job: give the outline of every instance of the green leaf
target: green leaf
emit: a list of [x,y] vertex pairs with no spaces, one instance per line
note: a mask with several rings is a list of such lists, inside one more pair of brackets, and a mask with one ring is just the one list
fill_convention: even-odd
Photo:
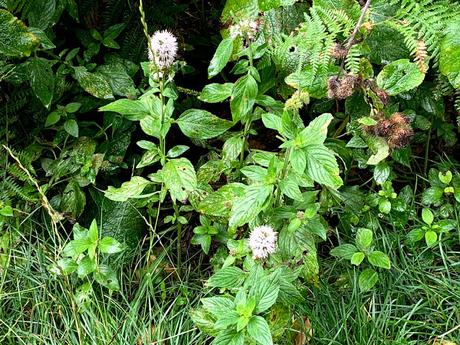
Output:
[[50,61],[46,60],[46,59],[34,57],[29,59],[27,66],[28,66],[29,81],[32,88],[35,94],[46,108],[49,109],[53,98],[55,83],[55,77],[51,67]]
[[378,164],[389,156],[389,147],[387,141],[383,138],[379,137],[375,137],[370,144],[370,146],[374,154],[370,156],[366,164],[371,165],[376,165]]
[[128,73],[125,65],[120,62],[113,62],[98,66],[95,72],[105,77],[109,84],[114,95],[123,96],[127,97],[132,95],[136,95],[137,93],[134,82]]
[[416,64],[407,59],[401,59],[392,62],[384,67],[377,77],[377,85],[384,90],[390,95],[395,95],[412,90],[421,84],[425,78],[425,74],[421,72]]
[[208,255],[212,239],[210,235],[206,234],[194,234],[194,235],[191,240],[191,243],[196,245],[200,245],[204,253]]
[[167,157],[171,158],[175,158],[178,157],[184,153],[189,149],[189,146],[183,145],[177,145],[170,149],[169,149],[167,153],[166,152]]
[[363,260],[365,256],[366,255],[362,252],[357,252],[353,254],[351,258],[351,264],[358,266],[360,265]]
[[452,180],[452,178],[453,176],[451,171],[447,171],[446,173],[439,172],[438,175],[439,180],[444,184],[447,185],[449,185]]
[[295,200],[299,201],[303,201],[303,197],[299,187],[297,183],[291,178],[287,177],[289,178],[283,179],[285,180],[280,181],[279,186],[283,194]]
[[336,189],[343,185],[343,182],[339,175],[339,167],[334,155],[333,152],[323,145],[312,145],[305,148],[307,163],[307,175],[313,180],[323,185]]
[[107,191],[105,191],[105,196],[109,199],[115,201],[126,201],[131,198],[135,198],[140,196],[144,190],[151,182],[142,177],[138,176],[132,176],[131,180],[123,183],[120,188],[116,188],[111,186],[108,187]]
[[251,110],[255,103],[256,98],[258,93],[258,86],[256,81],[250,74],[246,74],[246,75],[238,79],[233,88],[231,98],[230,105],[232,116],[233,121],[235,122],[246,116]]
[[210,78],[218,74],[227,64],[232,54],[233,50],[233,41],[230,37],[222,40],[217,48],[208,68],[208,77]]
[[215,192],[211,193],[207,196],[199,203],[198,207],[198,211],[202,214],[218,217],[228,217],[230,214],[233,205],[236,199],[245,195],[245,188],[246,186],[240,183],[232,183],[225,185]]
[[69,214],[74,218],[76,218],[82,214],[84,210],[86,203],[86,195],[81,189],[78,183],[74,179],[67,184],[67,185],[63,192],[61,199],[60,207],[60,211]]
[[257,282],[255,286],[254,285],[249,294],[250,296],[254,296],[256,302],[256,306],[255,313],[261,313],[269,309],[276,301],[278,297],[280,286],[279,275],[272,275],[264,277]]
[[434,231],[430,230],[425,233],[425,239],[427,246],[431,247],[432,246],[437,242],[437,233]]
[[378,273],[376,272],[372,269],[368,268],[363,271],[359,276],[358,283],[361,291],[365,292],[370,290],[374,287],[378,280]]
[[299,0],[258,0],[259,7],[261,11],[267,11],[273,9],[275,9],[282,6],[290,6]]
[[99,235],[97,223],[95,219],[94,218],[90,225],[90,227],[88,230],[88,237],[92,244],[93,243],[97,243],[98,239],[99,239]]
[[69,113],[73,113],[77,112],[80,108],[82,104],[81,103],[73,102],[72,103],[68,103],[65,107],[65,112]]
[[425,223],[429,225],[433,224],[434,216],[430,209],[427,208],[423,208],[422,211],[422,218]]
[[47,117],[45,124],[45,127],[47,127],[51,126],[55,124],[60,120],[61,116],[61,112],[58,110],[51,112]]
[[226,267],[221,269],[209,278],[208,282],[208,286],[212,287],[223,288],[237,288],[242,284],[246,277],[246,273],[237,267],[232,266],[230,267]]
[[132,121],[141,120],[146,116],[150,114],[149,110],[146,103],[141,100],[119,99],[100,108],[99,107],[99,111],[108,111],[115,112],[120,114],[127,119]]
[[303,175],[305,172],[307,164],[307,159],[305,151],[301,149],[294,147],[291,152],[290,157],[289,156],[290,163],[294,171],[301,175]]
[[33,33],[29,32],[25,24],[6,10],[0,9],[0,54],[11,57],[20,57],[29,56],[40,43],[38,38]]
[[354,253],[358,252],[358,250],[355,245],[349,244],[342,244],[332,249],[330,252],[331,255],[336,257],[343,258],[348,260],[352,260],[351,259]]
[[116,240],[112,237],[106,236],[99,243],[99,250],[103,253],[111,254],[120,252],[123,250],[123,246]]
[[57,267],[61,270],[64,275],[67,275],[73,273],[78,267],[78,265],[73,259],[69,258],[64,258],[57,261]]
[[381,184],[385,182],[388,178],[390,176],[391,170],[391,169],[388,164],[387,164],[383,162],[379,162],[374,169],[374,179],[376,183]]
[[272,337],[271,335],[269,326],[267,322],[263,317],[259,316],[252,316],[247,326],[247,330],[250,337],[255,340],[258,344],[263,345],[272,345],[273,343]]
[[208,103],[218,103],[223,101],[231,96],[233,88],[233,83],[227,83],[221,84],[217,83],[213,83],[205,86],[198,97],[198,99]]
[[166,163],[162,170],[163,180],[167,189],[169,190],[173,201],[178,200],[182,201],[187,199],[189,193],[195,190],[197,186],[197,180],[195,171],[193,166],[187,158],[171,159]]
[[296,140],[296,147],[304,147],[312,145],[318,145],[323,144],[327,137],[328,127],[334,117],[330,113],[326,113],[317,117],[309,123],[309,125],[299,133],[299,137]]
[[199,139],[208,139],[216,137],[222,134],[234,125],[232,122],[220,118],[207,111],[198,109],[188,109],[177,119],[177,123],[184,134],[190,138]]
[[224,161],[231,162],[235,160],[236,160],[236,158],[240,156],[242,150],[244,145],[244,141],[240,135],[238,135],[240,134],[233,136],[226,140],[223,146],[222,151],[222,158]]
[[119,290],[119,282],[116,273],[111,269],[107,266],[103,265],[101,265],[94,273],[93,275],[96,281],[110,290],[115,291]]
[[244,196],[237,199],[233,204],[229,221],[229,227],[236,227],[241,226],[255,219],[262,210],[264,204],[266,200],[272,192],[273,188],[272,186],[260,185],[251,185],[246,188]]
[[421,228],[417,228],[412,230],[407,234],[407,237],[408,241],[412,243],[417,242],[423,239],[425,234],[425,231]]
[[67,257],[76,257],[88,249],[91,244],[91,241],[87,238],[83,238],[81,239],[76,239],[69,242],[64,248],[62,254]]
[[88,257],[90,256],[85,256],[80,262],[77,269],[77,273],[80,279],[81,278],[88,276],[87,275],[92,273],[96,270],[97,266],[96,261]]
[[204,309],[213,315],[219,318],[221,317],[235,308],[235,305],[232,299],[227,297],[211,297],[207,298],[201,298],[201,302],[203,305]]
[[377,267],[388,269],[390,269],[391,265],[389,257],[384,253],[380,251],[374,251],[368,254],[368,259],[371,264]]
[[85,67],[80,66],[78,67],[74,67],[74,74],[75,78],[79,83],[82,88],[87,92],[95,97],[103,99],[113,99],[112,90],[109,83],[103,75],[99,73],[89,73]]
[[360,249],[364,251],[368,249],[372,243],[373,239],[373,234],[372,230],[364,228],[359,228],[356,237],[356,244]]
[[391,212],[392,206],[391,202],[388,200],[383,198],[379,200],[379,210],[381,213],[388,214]]
[[225,330],[220,332],[210,345],[244,345],[245,336],[243,332],[236,332],[235,330],[231,329],[227,329]]
[[447,77],[450,82],[456,89],[460,89],[460,38],[458,33],[460,32],[460,23],[456,20],[451,22],[447,29],[444,33],[444,37],[441,41],[440,48],[440,53],[439,64],[440,72]]
[[27,17],[29,21],[29,25],[44,30],[48,29],[54,23],[56,10],[59,10],[55,0],[29,0],[27,11]]
[[68,119],[70,120],[66,120],[64,124],[64,130],[70,135],[75,136],[73,137],[78,137],[79,133],[79,127],[77,121],[73,119]]

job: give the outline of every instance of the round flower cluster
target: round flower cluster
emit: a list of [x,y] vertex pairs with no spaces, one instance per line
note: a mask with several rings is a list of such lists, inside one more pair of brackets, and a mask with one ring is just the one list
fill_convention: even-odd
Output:
[[150,45],[148,54],[149,56],[149,60],[153,62],[160,70],[165,70],[172,66],[175,60],[178,48],[177,40],[175,36],[166,30],[161,31],[157,31],[151,36],[150,41]]
[[246,38],[251,41],[253,41],[254,40],[258,30],[259,26],[259,22],[256,20],[243,19],[236,24],[230,26],[229,31],[230,36],[233,40],[239,36]]
[[277,234],[271,226],[266,225],[262,225],[254,228],[251,233],[249,239],[249,246],[252,251],[254,259],[264,259],[276,251]]

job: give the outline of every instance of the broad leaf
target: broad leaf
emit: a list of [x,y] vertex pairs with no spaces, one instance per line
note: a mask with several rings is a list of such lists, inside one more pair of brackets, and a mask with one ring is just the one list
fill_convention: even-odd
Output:
[[74,73],[75,78],[83,89],[95,97],[103,99],[113,99],[112,90],[109,83],[103,75],[97,72],[93,73],[88,72],[85,67],[79,66],[74,68],[75,75]]
[[6,10],[0,9],[0,54],[12,57],[18,57],[29,56],[32,52],[39,44],[39,39],[33,34],[29,32],[25,24]]
[[231,98],[230,105],[232,116],[233,121],[235,122],[239,120],[245,116],[251,111],[258,93],[258,85],[255,79],[249,74],[248,74],[238,79],[234,86]]
[[371,264],[377,267],[388,269],[390,269],[391,265],[389,257],[384,253],[380,251],[374,251],[368,254],[368,259]]
[[55,79],[54,74],[51,68],[51,64],[48,60],[41,58],[34,57],[29,59],[28,66],[29,79],[31,87],[35,94],[40,100],[45,107],[49,109],[53,98],[54,90],[54,81]]
[[246,276],[246,274],[241,269],[237,267],[232,266],[230,267],[226,267],[221,269],[209,278],[208,283],[209,287],[226,288],[236,288],[240,286],[243,282]]
[[105,191],[105,196],[109,199],[115,201],[126,201],[131,198],[135,198],[140,196],[144,190],[151,182],[142,177],[138,176],[133,176],[130,181],[123,183],[120,188],[116,188],[111,186],[108,187],[107,191]]
[[150,114],[150,112],[145,102],[141,100],[119,99],[100,108],[99,107],[99,111],[108,111],[115,112],[120,114],[124,117],[131,121],[142,120],[146,116]]
[[442,74],[446,76],[450,82],[456,89],[460,89],[460,38],[459,34],[460,30],[460,24],[458,20],[452,22],[448,28],[441,42],[440,51],[439,67]]
[[189,137],[197,139],[210,139],[219,136],[233,126],[232,122],[220,118],[207,111],[198,109],[188,109],[176,120],[182,132]]
[[333,152],[323,145],[312,145],[305,148],[307,163],[307,175],[313,180],[323,185],[336,189],[343,185],[343,181],[339,175],[339,167]]
[[244,195],[236,200],[233,205],[229,222],[229,227],[236,227],[241,226],[255,219],[255,218],[262,210],[264,204],[266,200],[270,195],[273,189],[273,186],[259,185],[251,185],[246,188]]
[[351,244],[343,244],[330,250],[330,254],[333,256],[343,258],[349,260],[352,258],[353,254],[357,252],[358,251],[356,247],[357,246],[355,246]]
[[233,50],[233,41],[230,37],[222,40],[217,48],[208,68],[208,74],[209,78],[210,78],[218,74],[227,64],[232,54]]
[[199,203],[198,207],[198,211],[203,214],[219,217],[228,217],[230,214],[233,205],[236,199],[245,195],[245,185],[238,183],[231,183],[222,187],[218,190],[212,193],[207,196]]
[[411,62],[407,59],[401,59],[392,62],[384,67],[377,77],[377,85],[384,90],[390,95],[395,95],[412,90],[421,84],[425,78],[425,74],[421,72],[417,65]]
[[272,345],[273,343],[272,337],[271,335],[269,326],[267,322],[263,317],[259,316],[253,316],[249,321],[247,328],[248,333],[252,339],[254,339],[258,344],[263,345]]
[[178,200],[182,201],[187,199],[189,193],[195,190],[197,186],[196,174],[193,166],[187,158],[171,159],[166,163],[162,170],[163,180],[167,189],[169,190],[173,201]]
[[222,84],[214,83],[205,86],[202,91],[198,98],[203,101],[209,103],[216,103],[221,102],[231,96],[233,87],[233,83],[226,83]]
[[359,276],[358,283],[361,291],[365,292],[368,291],[374,287],[378,280],[378,274],[372,269],[365,269]]

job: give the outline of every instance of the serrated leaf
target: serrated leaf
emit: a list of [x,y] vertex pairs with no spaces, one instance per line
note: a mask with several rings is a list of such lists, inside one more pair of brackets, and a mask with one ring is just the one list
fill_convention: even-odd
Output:
[[75,78],[79,83],[82,88],[87,92],[95,97],[103,99],[113,99],[112,90],[109,83],[103,75],[99,73],[89,73],[85,67],[80,66],[78,67],[74,67],[74,74]]
[[372,244],[373,238],[373,234],[372,230],[364,228],[360,228],[357,232],[356,239],[356,245],[362,250],[367,250],[370,246]]
[[358,283],[361,291],[365,292],[370,290],[374,287],[378,280],[378,274],[372,269],[367,268],[359,275]]
[[272,337],[271,335],[269,326],[267,322],[263,317],[259,316],[253,316],[249,321],[247,327],[247,331],[250,337],[255,340],[258,344],[263,345],[272,345],[273,343]]
[[238,121],[249,113],[254,105],[258,92],[258,85],[256,81],[250,74],[246,74],[246,75],[238,79],[233,88],[231,98],[230,105],[232,116],[234,122]]
[[333,152],[323,145],[310,145],[305,148],[307,163],[307,168],[306,173],[311,179],[320,184],[336,189],[343,185],[343,181],[339,175],[339,167]]
[[73,136],[74,137],[78,137],[79,133],[79,127],[77,121],[73,119],[68,119],[70,120],[66,120],[64,124],[64,129],[68,134]]
[[208,298],[202,298],[201,301],[204,309],[213,315],[217,317],[221,317],[235,308],[235,305],[232,299],[227,297],[210,297]]
[[245,195],[245,185],[238,183],[231,183],[226,185],[225,185],[215,192],[211,193],[207,196],[199,203],[198,207],[198,211],[203,214],[219,217],[228,217],[230,214],[233,205],[236,199]]
[[217,83],[213,83],[205,86],[198,97],[198,99],[208,103],[218,103],[223,101],[231,96],[233,88],[233,83],[227,83],[221,84]]
[[12,57],[17,57],[30,56],[33,50],[38,46],[40,41],[33,33],[29,32],[25,24],[9,12],[0,8],[0,54]]
[[27,66],[28,66],[29,79],[31,87],[35,94],[46,108],[49,109],[53,98],[55,83],[55,77],[51,67],[50,61],[46,60],[46,59],[34,57],[29,59]]
[[209,287],[226,288],[236,288],[240,286],[243,282],[247,275],[241,269],[237,267],[232,266],[230,267],[226,267],[221,269],[209,278],[208,283]]
[[391,265],[389,257],[384,253],[380,251],[374,251],[368,254],[368,259],[371,264],[377,267],[388,269],[390,269]]
[[88,257],[90,256],[86,256],[78,263],[77,273],[80,279],[81,278],[88,276],[87,275],[92,273],[96,270],[97,266],[95,261]]
[[353,254],[357,252],[358,250],[355,245],[349,244],[343,244],[331,249],[330,254],[333,256],[343,258],[349,260],[352,258]]
[[199,109],[189,109],[182,113],[181,115],[176,121],[183,133],[190,138],[199,139],[208,139],[216,137],[222,134],[234,125],[232,122],[220,118],[207,111]]
[[100,108],[99,107],[99,111],[108,111],[115,112],[120,114],[124,117],[131,121],[142,120],[146,116],[150,114],[150,112],[145,102],[141,100],[119,99]]
[[208,77],[210,78],[218,74],[227,64],[232,54],[233,50],[233,40],[230,38],[225,38],[220,42],[212,59],[208,68]]
[[108,187],[107,191],[104,193],[107,198],[114,201],[121,201],[121,202],[129,200],[131,198],[135,198],[140,196],[144,190],[151,182],[142,177],[138,176],[132,176],[131,180],[123,183],[120,188],[116,188],[111,186]]
[[193,166],[187,158],[171,159],[166,163],[162,170],[163,181],[164,181],[166,187],[169,191],[173,200],[173,201],[178,200],[182,201],[187,199],[189,193],[195,190],[197,186],[197,180],[195,170]]
[[246,187],[244,195],[236,200],[233,204],[229,221],[229,227],[236,227],[241,226],[255,219],[255,218],[262,210],[264,204],[266,200],[270,195],[273,189],[273,186],[259,185],[252,185]]
[[99,243],[99,250],[103,253],[111,254],[120,252],[123,250],[123,246],[116,240],[109,236],[105,236],[107,237],[102,238]]
[[353,254],[350,260],[353,265],[359,266],[365,257],[365,254],[362,252],[357,252]]
[[392,62],[384,67],[377,77],[377,85],[384,90],[390,95],[395,95],[412,90],[421,84],[425,78],[425,74],[421,72],[416,64],[407,59],[401,59]]

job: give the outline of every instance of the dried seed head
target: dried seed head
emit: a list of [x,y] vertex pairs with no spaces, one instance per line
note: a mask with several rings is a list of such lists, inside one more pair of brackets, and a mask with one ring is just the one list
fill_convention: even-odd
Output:
[[389,135],[390,135],[393,125],[391,121],[387,119],[383,119],[383,120],[378,121],[376,125],[374,127],[373,125],[374,133],[377,136],[386,137]]
[[340,43],[336,43],[333,47],[332,49],[331,56],[336,59],[342,59],[346,57],[348,53],[348,50]]
[[359,84],[359,78],[350,74],[346,74],[341,81],[337,76],[333,76],[329,78],[328,83],[328,97],[332,99],[345,99],[351,96],[356,88]]
[[394,125],[399,125],[403,126],[411,124],[410,123],[410,118],[401,113],[397,112],[393,114],[389,119]]
[[413,130],[410,126],[406,125],[407,126],[402,126],[398,127],[393,131],[388,139],[388,144],[391,149],[400,148],[407,146],[410,142],[411,139],[413,135]]

